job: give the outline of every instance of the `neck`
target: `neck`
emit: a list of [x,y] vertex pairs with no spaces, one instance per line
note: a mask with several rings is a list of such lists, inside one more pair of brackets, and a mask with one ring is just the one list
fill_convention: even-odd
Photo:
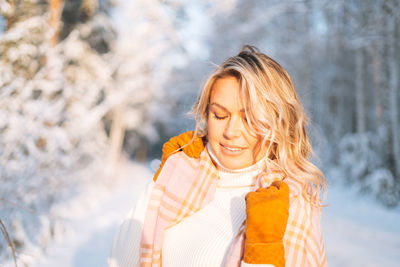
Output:
[[216,166],[219,171],[227,172],[232,173],[241,173],[253,171],[253,170],[258,169],[265,165],[265,163],[264,158],[263,158],[257,162],[250,166],[238,169],[234,169],[228,168],[221,163],[217,158],[210,145],[210,143],[209,142],[206,146],[208,152],[212,160]]

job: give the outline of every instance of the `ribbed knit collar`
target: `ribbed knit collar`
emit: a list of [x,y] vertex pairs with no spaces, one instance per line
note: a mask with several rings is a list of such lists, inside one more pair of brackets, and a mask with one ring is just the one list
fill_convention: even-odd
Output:
[[239,186],[249,186],[254,184],[255,180],[259,173],[264,169],[265,163],[264,159],[260,160],[251,166],[240,169],[229,169],[222,165],[215,155],[209,143],[208,143],[206,147],[209,154],[212,160],[216,163],[219,177],[218,185],[222,187]]

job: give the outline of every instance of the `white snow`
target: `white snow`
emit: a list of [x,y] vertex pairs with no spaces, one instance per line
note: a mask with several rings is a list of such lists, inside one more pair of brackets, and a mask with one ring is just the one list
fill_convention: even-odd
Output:
[[[114,176],[110,182],[110,186],[104,186],[100,185],[85,189],[78,198],[74,199],[55,208],[60,216],[68,218],[69,220],[66,225],[67,229],[59,240],[52,241],[43,255],[37,255],[37,261],[31,266],[42,267],[65,267],[80,266],[84,267],[97,266],[95,267],[107,266],[106,260],[112,244],[113,237],[124,217],[127,213],[134,205],[137,196],[144,188],[148,180],[152,178],[152,173],[149,169],[142,165],[133,163],[129,163],[124,166],[118,166],[119,173]],[[11,261],[6,266],[13,266]]]
[[[70,220],[65,233],[59,240],[52,241],[44,255],[40,255],[33,267],[87,267],[94,266],[98,267],[107,266],[106,259],[111,247],[113,237],[127,212],[133,207],[138,193],[142,191],[146,183],[152,176],[152,172],[148,167],[135,163],[130,163],[125,166],[119,167],[120,174],[116,176],[112,186],[87,188],[85,193],[78,198],[65,204],[61,207],[57,207],[61,215],[68,216]],[[338,183],[330,186],[326,202],[328,206],[323,209],[322,226],[329,267],[342,266],[377,266],[398,266],[400,261],[400,212],[398,208],[389,210],[376,203],[373,198],[357,195],[354,188],[346,188]],[[7,266],[13,266],[11,262]]]
[[354,267],[361,266],[377,266],[399,266],[400,260],[400,212],[399,208],[389,210],[376,202],[371,196],[363,196],[357,193],[358,189],[354,187],[350,188],[337,184],[333,184],[329,189],[327,201],[328,207],[324,208],[322,218],[322,227],[324,235],[325,247],[329,266],[350,266]]

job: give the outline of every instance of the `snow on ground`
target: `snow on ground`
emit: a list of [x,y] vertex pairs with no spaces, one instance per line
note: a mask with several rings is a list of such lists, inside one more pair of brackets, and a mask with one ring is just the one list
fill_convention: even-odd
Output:
[[[345,189],[339,185],[335,184],[329,188],[327,201],[328,206],[323,210],[322,224],[329,267],[358,266],[368,267],[379,266],[399,266],[400,260],[400,209],[387,210],[370,198],[357,195],[352,188]],[[79,208],[80,200],[65,204],[65,211],[70,213],[71,222],[69,229],[65,234],[62,239],[54,241],[34,266],[39,267],[104,267],[108,265],[106,259],[112,244],[113,237],[124,217],[134,204],[137,194],[144,189],[145,185],[152,176],[152,172],[143,165],[135,164],[129,164],[122,169],[122,178],[118,179],[106,192],[102,192],[101,200],[91,207],[89,211]],[[88,192],[88,197],[95,192]]]
[[[68,203],[63,207],[59,207],[58,210],[66,209],[64,213],[70,213],[71,223],[67,231],[61,240],[55,241],[48,248],[42,258],[33,265],[35,267],[98,267],[107,266],[107,257],[110,251],[114,235],[125,216],[134,204],[138,193],[144,190],[145,186],[152,176],[152,172],[143,165],[135,164],[129,164],[126,166],[121,166],[119,173],[115,178],[115,182],[110,185],[108,192],[96,192],[102,195],[99,201],[88,210],[84,210],[79,206],[81,199],[74,200],[73,203]],[[89,198],[97,190],[91,190],[86,196],[80,198]]]
[[356,193],[357,188],[346,188],[343,186],[337,184],[330,186],[327,201],[326,201],[329,206],[323,209],[322,224],[328,263],[330,267],[343,266],[362,267],[380,267],[399,266],[400,262],[400,208],[388,210],[368,196],[362,196]]

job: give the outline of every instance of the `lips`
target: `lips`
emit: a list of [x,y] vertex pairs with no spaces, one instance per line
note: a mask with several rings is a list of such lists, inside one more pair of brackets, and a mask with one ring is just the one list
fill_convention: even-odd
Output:
[[224,144],[220,144],[224,151],[230,154],[239,154],[247,148],[236,146]]

